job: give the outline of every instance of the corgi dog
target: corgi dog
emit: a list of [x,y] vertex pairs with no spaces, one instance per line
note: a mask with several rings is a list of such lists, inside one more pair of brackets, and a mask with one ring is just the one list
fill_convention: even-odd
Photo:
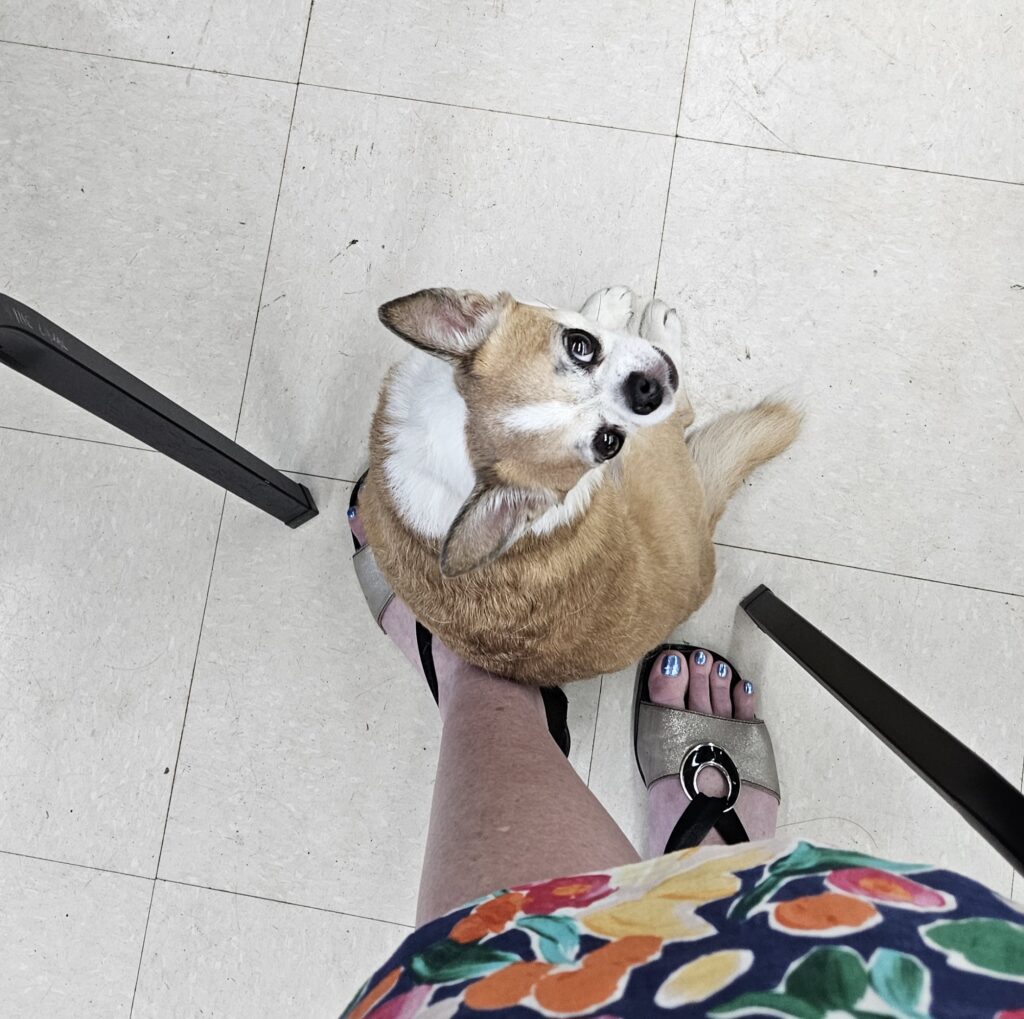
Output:
[[369,469],[359,495],[359,514],[381,573],[420,621],[465,660],[527,685],[550,686],[619,670],[640,658],[699,607],[711,590],[715,568],[713,528],[747,472],[783,452],[797,436],[801,415],[783,401],[765,401],[750,409],[723,415],[686,436],[694,415],[682,384],[683,326],[679,315],[660,300],[649,302],[636,329],[633,293],[624,286],[595,292],[578,312],[452,289],[427,289],[389,302],[378,309],[381,322],[415,349],[385,377],[371,428]]

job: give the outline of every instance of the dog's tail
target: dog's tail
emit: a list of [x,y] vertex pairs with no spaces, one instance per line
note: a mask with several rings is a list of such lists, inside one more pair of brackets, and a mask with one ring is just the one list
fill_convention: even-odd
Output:
[[797,437],[803,414],[783,401],[767,400],[750,409],[725,414],[690,435],[686,440],[703,484],[712,531],[728,501],[750,471],[784,451]]

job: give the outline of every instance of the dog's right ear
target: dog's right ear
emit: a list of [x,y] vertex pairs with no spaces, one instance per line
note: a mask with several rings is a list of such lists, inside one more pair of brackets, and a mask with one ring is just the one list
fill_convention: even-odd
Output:
[[412,345],[455,363],[478,347],[497,324],[503,309],[511,299],[506,293],[494,298],[470,291],[459,291],[445,288],[423,290],[384,304],[377,311],[383,324]]
[[554,504],[554,494],[541,490],[527,490],[498,483],[490,484],[478,483],[458,513],[442,545],[440,567],[443,577],[455,577],[476,569],[496,559],[527,531],[531,523]]

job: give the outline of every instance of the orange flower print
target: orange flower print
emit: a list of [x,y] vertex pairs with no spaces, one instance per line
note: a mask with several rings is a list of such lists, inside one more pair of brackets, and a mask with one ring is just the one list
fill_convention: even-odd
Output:
[[655,957],[661,951],[662,939],[651,936],[630,936],[603,945],[576,962],[559,965],[537,962],[515,962],[466,988],[464,1003],[477,1011],[497,1011],[510,1008],[517,1004],[526,1004],[530,998],[549,1013],[562,1016],[578,1015],[610,1002],[622,994],[631,970]]
[[487,976],[468,987],[465,992],[464,1003],[470,1008],[483,1011],[505,1009],[514,1006],[530,995],[539,979],[555,968],[553,964],[534,961],[514,963]]
[[449,935],[450,940],[463,944],[478,941],[488,935],[502,932],[522,908],[526,896],[519,892],[511,892],[478,904],[473,910],[454,925]]
[[836,937],[870,928],[881,921],[881,915],[872,904],[862,899],[833,892],[825,892],[774,904],[770,911],[770,923],[773,928],[792,934],[801,935]]
[[825,883],[838,891],[888,905],[925,911],[945,911],[955,907],[955,900],[950,896],[905,877],[875,868],[863,867],[834,870],[828,876]]
[[557,1015],[577,1015],[609,1002],[621,995],[632,968],[650,960],[661,951],[662,939],[651,936],[630,936],[606,944],[585,956],[573,968],[550,973],[539,981],[534,990],[534,998],[541,1007]]
[[400,966],[392,970],[382,978],[345,1019],[364,1019],[377,1003],[383,999],[394,987],[402,974],[402,967]]
[[564,907],[583,907],[609,895],[613,890],[610,884],[610,877],[604,873],[557,878],[538,884],[519,886],[512,891],[520,890],[526,893],[522,908],[525,913],[536,914],[546,914]]

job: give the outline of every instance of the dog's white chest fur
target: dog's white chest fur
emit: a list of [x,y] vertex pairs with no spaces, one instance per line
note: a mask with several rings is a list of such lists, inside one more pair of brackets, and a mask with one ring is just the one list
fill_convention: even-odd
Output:
[[[466,406],[456,387],[453,368],[443,360],[415,350],[396,369],[386,396],[386,446],[385,477],[399,514],[407,526],[422,537],[435,540],[443,539],[475,484],[475,474],[470,461],[465,435]],[[567,523],[585,511],[604,474],[602,467],[587,472],[562,503],[554,507],[534,522],[530,530],[536,534],[546,534]]]

